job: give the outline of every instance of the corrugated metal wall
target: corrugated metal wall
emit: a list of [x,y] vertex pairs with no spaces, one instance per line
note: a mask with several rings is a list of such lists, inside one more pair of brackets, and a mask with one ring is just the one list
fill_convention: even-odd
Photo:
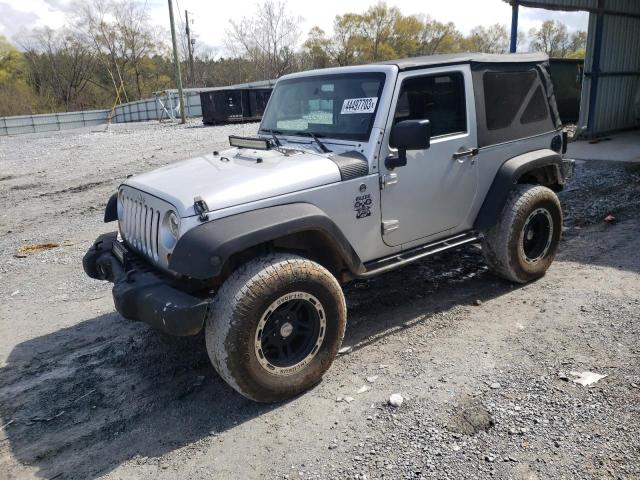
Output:
[[[586,11],[596,11],[598,7],[598,0],[518,0],[519,5],[535,8],[558,9],[556,10],[575,11],[579,10]],[[636,0],[605,0],[605,10],[612,12],[622,12],[636,15],[640,15],[640,1]],[[503,0],[510,3],[513,0]]]
[[[636,0],[606,0],[605,5],[606,10],[630,13],[628,14],[640,15],[640,1]],[[594,3],[597,3],[597,0],[593,0]]]
[[[640,18],[628,17],[616,15],[605,15],[603,19],[603,25],[599,75],[596,96],[595,110],[591,125],[591,135],[640,126],[640,117],[635,99],[640,86]],[[589,35],[595,37],[596,14],[590,13]],[[591,89],[583,89],[584,102],[588,103],[588,96]],[[585,68],[586,72],[592,72],[593,58],[589,58],[589,66]],[[592,57],[593,48],[587,56]]]
[[[584,10],[595,9],[597,6],[597,0],[518,0],[519,5],[535,8],[542,8],[564,10]],[[507,2],[511,0],[503,0]]]

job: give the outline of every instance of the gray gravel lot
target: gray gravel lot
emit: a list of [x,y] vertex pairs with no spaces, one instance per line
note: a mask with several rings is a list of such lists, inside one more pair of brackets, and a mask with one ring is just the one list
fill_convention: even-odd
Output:
[[[101,222],[105,201],[125,176],[224,147],[228,134],[252,134],[256,124],[219,127],[146,123],[114,126],[104,130],[3,138],[0,144],[0,462],[0,478],[311,478],[408,479],[431,478],[640,478],[640,165],[605,162],[582,162],[563,196],[566,230],[559,257],[543,280],[518,288],[489,275],[475,246],[424,261],[371,280],[355,282],[346,287],[349,319],[345,341],[352,351],[339,357],[320,385],[288,403],[262,406],[240,397],[224,384],[210,367],[202,337],[169,341],[142,324],[129,322],[114,313],[109,284],[85,278],[80,258],[97,235],[113,228]],[[588,387],[573,382],[572,371],[591,371],[608,376]],[[58,247],[34,253],[19,253],[24,245],[53,242]],[[400,393],[405,401],[398,409],[386,403],[392,393]],[[602,221],[609,213],[617,219],[611,224]]]

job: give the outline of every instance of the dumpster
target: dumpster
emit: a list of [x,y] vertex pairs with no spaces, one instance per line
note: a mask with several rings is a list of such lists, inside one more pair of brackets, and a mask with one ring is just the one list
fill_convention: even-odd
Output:
[[584,68],[584,59],[560,59],[552,58],[550,61],[550,72],[555,94],[557,105],[561,120],[563,124],[572,123],[576,123],[579,117],[582,83]]
[[224,89],[202,92],[200,94],[201,104],[204,124],[211,125],[239,122],[257,121],[261,119],[272,89]]

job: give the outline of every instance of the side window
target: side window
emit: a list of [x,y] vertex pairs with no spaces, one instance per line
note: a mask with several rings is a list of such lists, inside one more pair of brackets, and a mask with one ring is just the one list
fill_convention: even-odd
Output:
[[[486,72],[483,77],[483,83],[485,102],[486,125],[488,130],[499,130],[512,126],[519,112],[522,112],[518,122],[522,125],[539,122],[547,119],[549,115],[547,103],[540,84],[537,80],[539,75],[533,70],[516,72]],[[536,88],[527,103],[525,109],[521,110],[532,88]]]
[[420,119],[428,119],[431,124],[432,137],[456,133],[466,132],[466,110],[464,80],[463,76],[459,71],[445,74],[410,78],[403,81],[394,117],[394,123],[404,120]]

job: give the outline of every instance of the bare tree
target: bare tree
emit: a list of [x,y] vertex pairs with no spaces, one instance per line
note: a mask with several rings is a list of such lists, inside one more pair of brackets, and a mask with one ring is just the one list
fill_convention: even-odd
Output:
[[107,72],[115,92],[119,92],[128,101],[131,94],[137,100],[150,92],[145,91],[143,79],[145,64],[151,56],[158,54],[166,54],[166,45],[160,39],[160,28],[150,25],[147,5],[134,0],[91,0],[78,3],[73,24],[77,32],[84,38],[86,43],[91,44]]
[[288,16],[285,2],[275,2],[271,0],[266,0],[262,5],[258,5],[256,14],[249,18],[245,17],[238,23],[231,21],[231,28],[227,31],[228,37],[226,44],[227,49],[233,54],[247,58],[256,65],[258,75],[262,78],[276,78],[288,72],[293,68],[295,57],[294,52],[297,46],[300,35],[299,27],[300,19]]
[[66,30],[55,31],[46,27],[42,29],[34,30],[24,41],[22,47],[30,67],[31,81],[41,95],[49,95],[66,110],[83,107],[78,100],[89,84],[94,73],[96,65],[96,58],[90,47],[81,41],[73,32]]

